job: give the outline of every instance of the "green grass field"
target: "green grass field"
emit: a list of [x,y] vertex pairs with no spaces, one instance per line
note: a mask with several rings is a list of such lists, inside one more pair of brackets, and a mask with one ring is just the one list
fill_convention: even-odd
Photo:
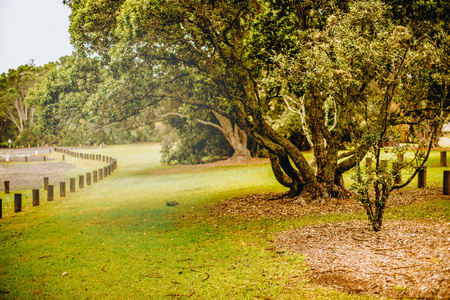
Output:
[[[159,162],[159,144],[135,144],[120,146],[112,146],[102,150],[89,150],[93,153],[102,153],[118,159],[118,168],[113,175],[94,185],[37,207],[25,206],[22,213],[10,213],[0,220],[0,299],[169,299],[173,298],[206,299],[372,299],[368,297],[345,294],[308,283],[307,268],[302,256],[280,251],[273,246],[273,240],[277,232],[320,222],[337,221],[365,218],[363,214],[347,215],[311,216],[303,218],[272,220],[246,220],[242,218],[219,216],[212,213],[209,207],[224,199],[239,195],[271,191],[280,192],[285,190],[273,178],[269,165],[222,166],[208,167],[162,166]],[[408,207],[388,213],[387,218],[427,218],[434,213],[447,215],[450,209],[448,204],[438,202],[419,207]],[[7,195],[0,193],[0,198],[11,205]],[[180,204],[172,207],[166,205],[166,201],[175,201]],[[84,161],[81,168],[89,168]]]

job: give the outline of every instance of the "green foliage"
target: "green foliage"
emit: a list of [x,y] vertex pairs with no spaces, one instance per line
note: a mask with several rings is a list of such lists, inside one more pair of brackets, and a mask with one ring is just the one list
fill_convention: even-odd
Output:
[[196,164],[209,162],[233,155],[233,150],[229,145],[222,134],[211,128],[198,124],[188,124],[182,120],[175,120],[171,122],[171,127],[166,129],[166,133],[162,138],[161,162],[168,164]]

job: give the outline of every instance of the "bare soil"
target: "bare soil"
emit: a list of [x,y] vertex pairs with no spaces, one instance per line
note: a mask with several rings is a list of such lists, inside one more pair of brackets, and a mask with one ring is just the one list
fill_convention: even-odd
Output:
[[[344,292],[398,298],[441,299],[450,299],[450,223],[441,221],[426,222],[397,220],[386,220],[380,233],[370,230],[367,221],[352,221],[337,223],[330,223],[308,226],[280,233],[276,241],[277,248],[305,255],[312,282],[344,291]],[[274,219],[325,214],[363,212],[363,206],[354,198],[339,200],[317,200],[307,204],[304,199],[280,199],[274,193],[233,198],[223,201],[214,208],[221,214],[238,216],[251,219],[268,218]],[[390,207],[430,202],[439,199],[444,199],[450,201],[450,197],[441,195],[441,190],[397,190],[390,198]]]

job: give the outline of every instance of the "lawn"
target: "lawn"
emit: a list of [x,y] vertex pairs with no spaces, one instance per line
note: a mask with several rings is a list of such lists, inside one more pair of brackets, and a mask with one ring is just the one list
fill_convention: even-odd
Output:
[[[332,289],[317,286],[309,282],[307,269],[303,256],[282,251],[274,247],[273,241],[277,232],[301,226],[336,220],[348,220],[365,218],[362,214],[348,215],[311,216],[305,218],[248,220],[239,217],[223,216],[213,213],[210,207],[227,198],[253,193],[285,191],[274,179],[268,164],[189,166],[162,166],[159,162],[159,145],[151,143],[107,147],[102,150],[83,150],[87,152],[105,154],[118,159],[118,168],[115,173],[98,183],[52,202],[45,202],[39,207],[25,207],[23,212],[6,216],[0,222],[0,299],[164,299],[179,298],[202,299],[372,299],[364,296],[348,295]],[[176,201],[180,205],[168,206],[167,201]],[[399,211],[388,217],[398,218]],[[87,168],[85,160],[81,168]],[[415,208],[405,208],[411,212]]]

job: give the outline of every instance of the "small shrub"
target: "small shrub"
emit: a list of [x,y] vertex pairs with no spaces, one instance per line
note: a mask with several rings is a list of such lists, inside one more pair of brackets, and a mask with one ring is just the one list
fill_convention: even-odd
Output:
[[166,201],[166,205],[169,206],[174,206],[179,205],[179,203],[175,201]]

